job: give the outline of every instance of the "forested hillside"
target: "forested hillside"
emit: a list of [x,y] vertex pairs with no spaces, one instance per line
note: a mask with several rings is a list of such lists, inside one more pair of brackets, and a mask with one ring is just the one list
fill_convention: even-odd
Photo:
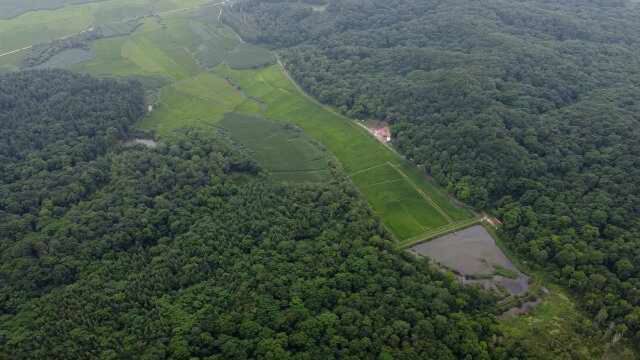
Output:
[[299,2],[243,0],[224,13],[224,20],[247,40],[267,44],[279,50],[284,65],[302,87],[323,102],[332,105],[353,118],[386,120],[393,124],[393,144],[460,199],[480,209],[494,210],[505,223],[503,230],[512,248],[551,272],[580,296],[582,306],[593,315],[593,322],[640,343],[640,31],[640,8],[637,2],[623,1],[473,0],[331,0],[325,8],[307,6]]
[[99,80],[62,71],[33,71],[3,75],[0,79],[0,227],[3,240],[0,244],[0,250],[4,251],[16,240],[23,237],[27,232],[40,228],[39,215],[61,216],[71,206],[88,197],[109,180],[102,157],[112,146],[126,136],[130,127],[144,112],[143,90],[138,84]]
[[[141,116],[143,100],[138,84],[98,80],[61,71],[32,71],[0,76],[0,116],[2,167],[0,188],[0,359],[71,359],[92,358],[189,359],[306,358],[321,359],[406,358],[459,359],[513,358],[505,348],[492,315],[494,300],[489,294],[463,287],[450,276],[431,269],[425,261],[400,253],[347,178],[337,168],[328,183],[288,185],[272,182],[258,164],[216,130],[182,131],[168,137],[156,148],[122,146],[119,141],[128,134],[128,126]],[[515,355],[525,354],[510,346]]]

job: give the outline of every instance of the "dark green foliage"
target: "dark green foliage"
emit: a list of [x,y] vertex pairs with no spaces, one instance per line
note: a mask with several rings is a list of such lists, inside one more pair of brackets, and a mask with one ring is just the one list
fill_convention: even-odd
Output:
[[480,208],[495,209],[505,223],[504,232],[513,248],[551,271],[584,298],[582,305],[594,315],[601,314],[599,323],[640,342],[640,143],[640,7],[637,2],[576,0],[568,1],[527,0],[523,1],[441,1],[335,0],[322,12],[314,12],[297,3],[248,0],[236,4],[225,19],[249,39],[279,47],[286,68],[308,92],[352,117],[384,119],[393,123],[394,145],[462,200]]
[[38,216],[42,211],[53,212],[49,215],[64,213],[68,207],[87,197],[108,179],[107,165],[100,159],[114,143],[126,136],[129,126],[144,113],[143,92],[139,84],[100,80],[61,71],[40,70],[8,74],[0,77],[0,232],[2,240],[0,250],[6,249],[12,241],[39,227]]
[[[142,100],[137,87],[52,71],[19,73],[0,78],[0,104],[3,164],[3,197],[19,195],[29,205],[14,210],[12,202],[2,202],[0,265],[0,358],[25,359],[139,358],[144,359],[246,359],[250,358],[343,359],[383,358],[460,359],[514,358],[500,346],[491,312],[495,299],[477,290],[464,287],[448,276],[430,269],[425,261],[393,250],[394,245],[345,175],[336,171],[325,184],[285,185],[273,183],[250,158],[214,130],[185,131],[164,139],[157,148],[123,147],[113,142],[141,112]],[[33,174],[39,182],[38,193],[13,191],[33,188]],[[83,190],[75,179],[85,180],[95,188]],[[7,232],[15,220],[24,225],[19,231]]]

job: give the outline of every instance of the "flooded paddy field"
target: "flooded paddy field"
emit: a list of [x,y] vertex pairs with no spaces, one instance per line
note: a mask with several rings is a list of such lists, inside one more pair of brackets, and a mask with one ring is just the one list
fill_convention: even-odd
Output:
[[529,289],[529,277],[518,270],[497,245],[492,237],[483,226],[477,225],[411,247],[409,251],[415,254],[428,257],[438,264],[456,273],[464,284],[476,284],[487,289],[507,293],[504,295],[520,296],[526,294]]

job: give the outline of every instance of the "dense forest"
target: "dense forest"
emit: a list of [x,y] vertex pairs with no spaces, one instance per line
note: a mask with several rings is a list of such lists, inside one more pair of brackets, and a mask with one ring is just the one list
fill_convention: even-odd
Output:
[[224,21],[238,31],[246,40],[266,44],[278,50],[285,67],[304,89],[323,102],[354,118],[386,120],[392,124],[394,146],[465,203],[496,213],[505,223],[502,230],[511,247],[549,272],[579,295],[581,306],[593,315],[593,322],[610,332],[640,342],[640,4],[623,0],[530,0],[516,1],[494,0],[331,0],[326,7],[312,7],[296,1],[242,0],[224,13]]
[[276,184],[239,146],[215,130],[184,130],[164,139],[156,148],[123,145],[133,123],[143,115],[143,97],[139,84],[95,79],[62,71],[40,70],[0,76],[0,302],[0,359],[83,359],[87,358],[192,359],[368,359],[514,359],[524,354],[515,343],[505,347],[494,318],[495,300],[490,294],[460,285],[453,277],[432,269],[426,261],[394,250],[392,241],[339,167],[328,184]]

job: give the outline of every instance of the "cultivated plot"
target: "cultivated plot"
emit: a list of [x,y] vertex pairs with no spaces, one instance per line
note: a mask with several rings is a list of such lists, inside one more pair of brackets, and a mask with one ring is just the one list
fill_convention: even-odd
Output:
[[376,140],[364,129],[353,122],[309,99],[285,76],[280,67],[274,66],[256,70],[237,70],[224,66],[217,66],[214,72],[220,76],[231,79],[246,95],[267,105],[263,113],[266,117],[293,123],[300,127],[327,147],[337,158],[387,227],[400,241],[409,239],[459,221],[471,219],[472,215],[467,211],[452,204],[444,192],[436,190],[435,186],[428,183],[424,175],[420,176],[417,169],[413,172],[407,172],[411,167],[397,154]]
[[284,124],[280,122],[276,122],[255,116],[251,116],[234,113],[225,114],[224,119],[218,123],[219,127],[227,131],[231,138],[248,149],[254,158],[277,179],[292,182],[304,182],[311,181],[316,182],[328,180],[330,175],[329,166],[330,156],[322,146],[307,136],[301,129],[289,124]]
[[374,208],[383,219],[387,219],[386,225],[395,233],[398,238],[403,239],[413,236],[418,228],[423,232],[449,223],[446,213],[441,212],[429,202],[428,198],[419,193],[416,189],[392,163],[384,163],[373,167],[356,172],[352,176],[353,181],[358,185],[363,193],[369,200]]

